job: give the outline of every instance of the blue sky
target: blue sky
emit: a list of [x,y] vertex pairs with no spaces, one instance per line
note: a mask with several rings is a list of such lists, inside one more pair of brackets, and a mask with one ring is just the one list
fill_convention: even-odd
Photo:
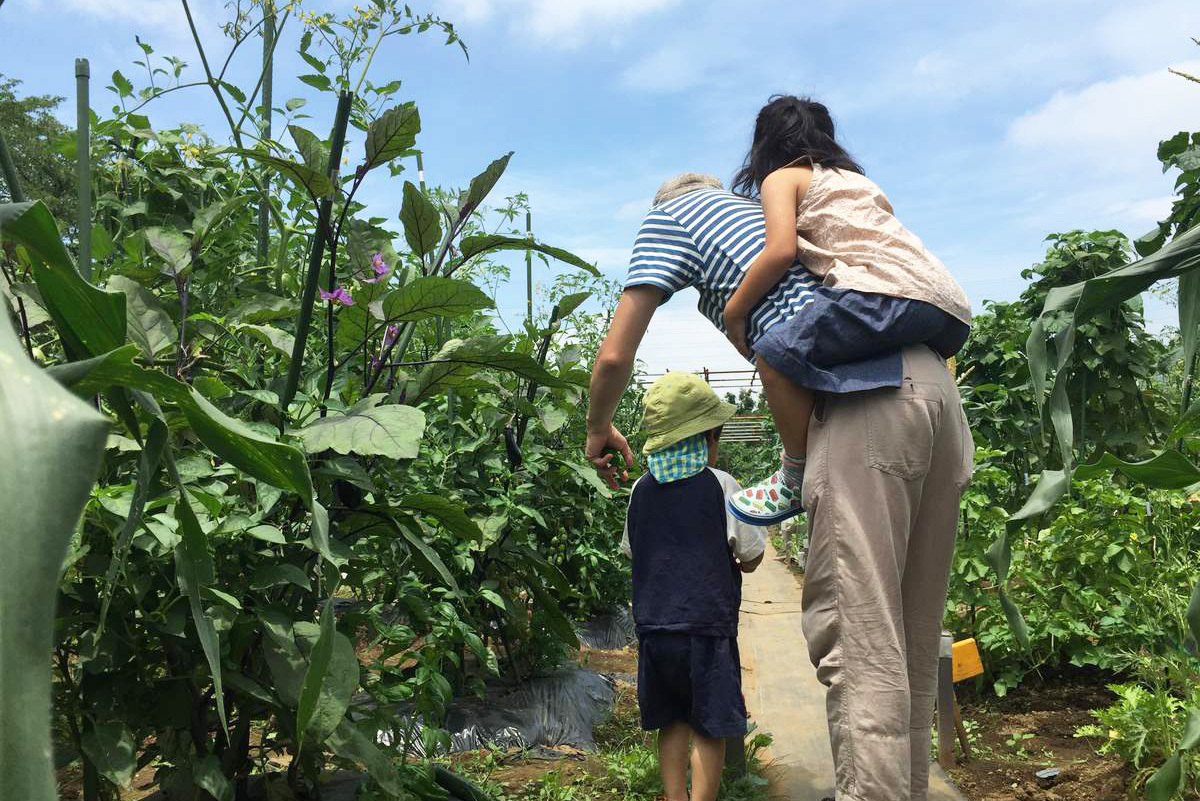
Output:
[[[1013,299],[1023,287],[1020,271],[1040,259],[1046,233],[1075,228],[1117,228],[1134,237],[1146,232],[1169,206],[1173,178],[1162,175],[1153,153],[1157,142],[1181,129],[1200,130],[1200,88],[1166,72],[1169,66],[1200,73],[1200,6],[1189,0],[989,0],[969,3],[851,0],[835,3],[662,0],[434,0],[413,4],[455,21],[470,48],[470,61],[432,36],[394,38],[375,61],[373,81],[404,80],[399,97],[419,103],[428,179],[435,184],[463,185],[493,158],[511,149],[517,152],[498,192],[530,194],[537,237],[595,260],[610,277],[622,276],[636,228],[659,182],[682,170],[711,172],[727,180],[743,157],[757,108],[774,92],[808,93],[830,105],[846,145],[891,198],[898,214],[955,273],[974,302]],[[8,0],[0,11],[0,72],[25,80],[25,91],[73,96],[73,57],[88,56],[94,77],[94,108],[108,108],[105,77],[139,57],[134,34],[197,65],[179,5],[173,0]],[[745,364],[695,309],[695,294],[683,292],[658,312],[641,354],[651,369],[741,368]],[[204,90],[190,90],[149,109],[158,125],[187,120],[221,132],[219,113]],[[333,101],[290,78],[277,79],[276,99],[305,95],[317,129],[328,125]],[[399,209],[400,183],[375,183],[366,195],[373,211],[393,217]],[[193,0],[205,36],[215,42],[223,5],[215,0]],[[501,311],[514,320],[523,312],[524,275],[501,294]],[[285,76],[309,71],[290,52],[278,65]],[[345,10],[343,0],[307,0],[309,10]],[[1173,310],[1152,303],[1154,322],[1171,323]],[[535,265],[540,283],[550,280],[550,269]]]

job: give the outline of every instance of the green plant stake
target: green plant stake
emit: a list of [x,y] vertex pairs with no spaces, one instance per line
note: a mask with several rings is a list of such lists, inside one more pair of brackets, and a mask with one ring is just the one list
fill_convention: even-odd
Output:
[[18,175],[2,132],[0,132],[0,167],[11,198],[14,203],[24,202],[26,198],[22,192]]
[[57,586],[67,548],[98,470],[108,428],[107,420],[44,373],[26,357],[13,331],[6,311],[0,313],[0,431],[0,451],[9,456],[8,466],[0,471],[0,499],[6,507],[0,527],[0,546],[7,556],[0,563],[0,725],[0,798],[51,801],[56,798],[50,739],[51,652]]
[[78,183],[77,233],[79,240],[78,270],[87,281],[91,279],[91,235],[92,231],[91,210],[90,119],[89,87],[90,70],[87,58],[76,59],[75,66],[77,97],[77,125],[76,140]]
[[[284,392],[280,400],[284,416],[297,391],[300,375],[303,368],[306,340],[311,324],[313,309],[316,297],[332,211],[332,194],[320,200],[318,219],[312,247],[295,335],[295,339]],[[331,136],[331,148],[326,174],[336,186],[336,178],[341,159],[353,98],[350,92],[341,92]]]

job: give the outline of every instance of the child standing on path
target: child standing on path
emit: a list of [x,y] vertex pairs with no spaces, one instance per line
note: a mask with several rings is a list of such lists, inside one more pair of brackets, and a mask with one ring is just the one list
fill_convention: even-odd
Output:
[[[789,96],[775,96],[758,114],[751,151],[734,181],[734,191],[748,197],[760,196],[766,225],[766,243],[724,307],[724,328],[730,340],[747,359],[755,356],[768,402],[783,442],[782,466],[770,478],[731,499],[730,509],[740,520],[757,525],[772,525],[802,512],[801,493],[815,391],[843,393],[900,385],[900,349],[924,343],[948,360],[966,343],[971,316],[966,295],[941,262],[894,215],[890,202],[835,139],[833,122],[824,104]],[[823,281],[805,308],[749,342],[748,324],[761,303],[800,263]],[[895,365],[882,365],[879,356],[889,354]],[[871,436],[889,436],[888,432],[871,432]]]
[[742,572],[752,572],[764,558],[765,538],[762,529],[746,526],[727,513],[727,499],[742,489],[733,477],[714,468],[722,425],[734,415],[735,407],[721,401],[704,381],[692,374],[671,372],[654,383],[645,396],[647,474],[637,481],[631,492],[622,550],[632,559],[633,609],[639,642],[638,695],[643,729],[659,731],[659,759],[666,801],[688,801],[689,740],[693,741],[691,801],[715,801],[724,763],[725,737],[745,735],[746,711],[742,694],[737,634]]

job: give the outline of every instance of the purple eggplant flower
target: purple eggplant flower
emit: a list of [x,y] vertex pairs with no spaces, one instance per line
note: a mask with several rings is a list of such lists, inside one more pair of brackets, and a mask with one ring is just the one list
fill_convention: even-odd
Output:
[[320,298],[333,304],[339,304],[343,306],[354,306],[354,299],[344,287],[337,287],[333,292],[319,291]]
[[396,341],[399,335],[399,327],[396,325],[389,325],[386,331],[383,346],[386,348]]
[[375,253],[369,266],[374,276],[362,278],[363,283],[376,283],[384,279],[390,273],[390,267],[384,262],[381,253]]

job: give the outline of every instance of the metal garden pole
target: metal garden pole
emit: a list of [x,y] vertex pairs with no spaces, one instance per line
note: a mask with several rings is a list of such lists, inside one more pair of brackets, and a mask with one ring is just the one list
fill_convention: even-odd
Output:
[[79,243],[78,266],[81,275],[88,281],[91,277],[91,195],[90,172],[90,121],[89,84],[90,72],[89,63],[86,58],[80,58],[75,60],[75,70],[77,94],[77,134],[76,139],[77,159],[78,195],[77,224]]
[[[264,5],[263,48],[262,53],[262,96],[261,135],[263,139],[270,140],[272,136],[273,98],[273,56],[276,19],[273,0],[268,0]],[[270,194],[271,178],[269,174],[263,177],[264,193],[259,199],[256,261],[257,267],[262,267],[268,262],[270,238]]]
[[[527,322],[531,329],[533,324],[533,305],[532,258],[532,250],[527,248],[526,253],[527,289]],[[532,241],[531,216],[531,212],[527,209],[526,218],[526,226],[527,240]]]

